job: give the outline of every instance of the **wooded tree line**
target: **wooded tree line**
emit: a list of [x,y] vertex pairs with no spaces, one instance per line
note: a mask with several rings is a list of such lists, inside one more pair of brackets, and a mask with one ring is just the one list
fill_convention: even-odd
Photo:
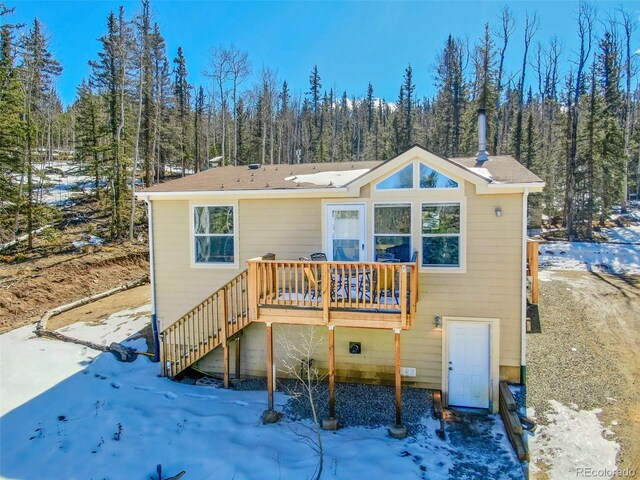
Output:
[[[377,98],[374,84],[367,84],[364,95],[326,88],[317,65],[310,70],[308,91],[295,94],[273,68],[264,67],[254,74],[248,53],[230,45],[211,49],[204,85],[192,85],[182,47],[169,54],[159,26],[153,20],[149,0],[142,0],[139,12],[129,18],[122,7],[108,16],[97,56],[89,62],[92,74],[78,86],[76,101],[64,110],[53,85],[62,68],[50,52],[39,21],[27,26],[2,24],[0,42],[0,151],[2,208],[15,217],[15,230],[32,230],[39,205],[33,188],[40,180],[34,177],[53,157],[55,149],[71,152],[79,167],[94,179],[96,195],[110,207],[111,233],[116,237],[132,231],[135,209],[130,185],[148,186],[166,179],[219,165],[376,160],[390,159],[416,143],[444,156],[473,156],[477,150],[477,110],[486,109],[489,154],[511,154],[548,183],[540,201],[546,215],[565,226],[570,237],[592,235],[593,224],[603,223],[613,205],[638,196],[640,185],[640,88],[631,40],[637,25],[631,14],[621,9],[597,12],[592,4],[578,3],[575,24],[579,51],[566,51],[558,38],[538,38],[539,21],[535,13],[518,20],[506,6],[475,42],[451,35],[445,40],[433,66],[436,94],[418,99],[411,64],[404,70],[396,99]],[[524,52],[517,72],[505,68],[519,28],[523,32]],[[8,8],[2,7],[1,13],[8,19]]]

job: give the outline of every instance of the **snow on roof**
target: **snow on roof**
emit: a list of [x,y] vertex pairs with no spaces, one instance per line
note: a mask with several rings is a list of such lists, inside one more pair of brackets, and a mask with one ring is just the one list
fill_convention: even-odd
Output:
[[346,185],[352,181],[368,172],[371,169],[355,169],[357,170],[337,171],[329,171],[310,174],[305,174],[290,176],[285,178],[286,181],[294,181],[297,183],[308,183],[320,186],[332,186],[341,187]]
[[493,178],[492,174],[490,173],[488,169],[479,167],[464,167],[468,170],[479,175],[484,178],[491,181]]

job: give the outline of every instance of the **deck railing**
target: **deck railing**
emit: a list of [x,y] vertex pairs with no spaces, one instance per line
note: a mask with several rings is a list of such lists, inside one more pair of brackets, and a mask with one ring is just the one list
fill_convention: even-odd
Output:
[[260,320],[259,308],[306,309],[324,312],[321,323],[331,323],[330,316],[340,316],[333,312],[362,312],[369,313],[371,318],[377,314],[396,314],[400,320],[400,327],[410,327],[415,313],[418,297],[418,263],[340,262],[276,260],[253,259],[249,261],[250,295],[251,308],[255,310],[251,317]]
[[173,377],[221,344],[225,344],[227,340],[243,328],[250,322],[249,313],[248,282],[247,270],[245,270],[160,333],[160,355],[163,375]]

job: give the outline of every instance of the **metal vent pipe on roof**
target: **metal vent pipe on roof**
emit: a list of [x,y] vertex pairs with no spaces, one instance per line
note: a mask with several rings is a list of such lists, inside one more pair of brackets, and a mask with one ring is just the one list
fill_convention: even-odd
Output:
[[478,109],[478,143],[477,162],[483,162],[489,160],[486,143],[486,109]]

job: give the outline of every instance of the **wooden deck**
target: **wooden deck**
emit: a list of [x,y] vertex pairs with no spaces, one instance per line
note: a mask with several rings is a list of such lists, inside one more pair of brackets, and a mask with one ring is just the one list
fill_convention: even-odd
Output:
[[409,329],[413,324],[418,298],[418,263],[344,262],[269,260],[259,259],[248,260],[249,301],[251,321],[270,323],[389,329]]
[[335,358],[334,331],[336,327],[374,328],[394,330],[396,407],[395,426],[401,426],[402,407],[400,361],[401,356],[400,339],[401,330],[409,329],[413,325],[418,299],[418,263],[283,261],[275,260],[273,253],[248,261],[248,268],[184,315],[160,333],[160,356],[163,375],[174,377],[217,347],[223,347],[224,386],[229,387],[229,347],[231,340],[236,342],[236,376],[240,371],[240,337],[242,330],[252,322],[265,322],[266,332],[267,412],[273,411],[274,362],[273,355],[273,324],[323,325],[328,327],[329,341],[329,406],[330,420],[335,420]]

